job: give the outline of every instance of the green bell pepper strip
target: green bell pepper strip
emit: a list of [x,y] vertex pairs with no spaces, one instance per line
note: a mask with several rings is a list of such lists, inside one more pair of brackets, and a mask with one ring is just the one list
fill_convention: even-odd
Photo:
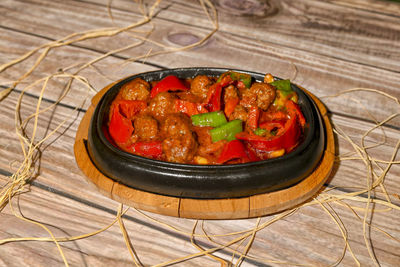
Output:
[[269,83],[272,85],[278,90],[282,93],[283,97],[284,95],[285,97],[294,92],[292,88],[291,89],[291,84],[290,80],[286,79],[287,80],[277,80],[273,82]]
[[262,128],[257,128],[254,132],[254,134],[260,136],[264,136],[267,132],[267,130]]
[[204,113],[200,114],[196,114],[191,116],[192,122],[193,125],[198,126],[205,126],[218,127],[227,123],[227,121],[223,111],[215,111],[213,112]]
[[224,139],[228,141],[231,141],[235,139],[235,135],[243,131],[242,121],[240,120],[233,120],[216,128],[209,130],[212,140],[212,142],[216,142]]
[[248,74],[231,71],[229,71],[222,74],[217,81],[217,82],[221,82],[222,81],[224,77],[229,75],[233,82],[234,81],[241,82],[246,86],[244,87],[250,88],[252,79],[250,75]]
[[269,83],[272,85],[277,89],[277,95],[274,101],[273,105],[279,109],[283,108],[286,104],[286,101],[290,100],[296,103],[297,103],[298,99],[296,92],[292,89],[290,80],[286,79],[288,80],[277,80],[273,82]]

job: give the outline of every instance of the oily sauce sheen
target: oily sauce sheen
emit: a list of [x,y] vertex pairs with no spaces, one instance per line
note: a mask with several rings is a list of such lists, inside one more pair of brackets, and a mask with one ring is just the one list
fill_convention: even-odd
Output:
[[145,81],[139,77],[124,84],[111,105],[107,126],[109,141],[126,152],[153,159],[177,163],[210,165],[223,164],[236,164],[257,161],[281,156],[291,151],[300,143],[306,122],[300,108],[297,104],[297,94],[291,88],[289,80],[275,80],[271,74],[266,74],[263,82],[255,80],[247,74],[229,71],[218,77],[201,75],[183,80],[175,76],[168,76],[159,81]]

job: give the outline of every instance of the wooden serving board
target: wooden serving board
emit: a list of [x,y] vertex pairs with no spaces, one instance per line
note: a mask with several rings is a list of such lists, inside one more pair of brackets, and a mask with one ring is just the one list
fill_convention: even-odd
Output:
[[236,219],[257,217],[277,213],[297,206],[307,201],[317,194],[329,176],[333,166],[335,155],[335,144],[332,127],[325,107],[319,99],[305,89],[300,88],[309,95],[310,95],[317,105],[325,124],[326,136],[326,146],[320,163],[312,173],[298,184],[282,190],[240,198],[220,199],[196,199],[166,196],[147,192],[132,188],[117,182],[106,176],[101,173],[92,162],[86,147],[88,131],[92,115],[97,104],[101,98],[115,83],[113,83],[103,89],[92,98],[91,105],[84,116],[77,131],[74,147],[74,151],[77,164],[86,176],[97,188],[102,193],[110,198],[135,208],[160,214],[184,218],[201,219]]

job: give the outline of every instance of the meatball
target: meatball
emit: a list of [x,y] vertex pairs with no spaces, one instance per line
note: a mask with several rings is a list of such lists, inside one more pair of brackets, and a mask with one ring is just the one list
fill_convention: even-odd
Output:
[[228,99],[236,98],[239,98],[238,93],[238,92],[235,86],[231,85],[227,86],[224,90],[224,99],[225,103]]
[[199,75],[195,77],[191,83],[190,92],[195,95],[201,98],[201,99],[205,99],[207,97],[207,93],[210,86],[213,82],[210,78],[210,77],[203,75]]
[[134,133],[140,140],[147,141],[152,140],[156,138],[158,133],[158,124],[156,120],[152,117],[149,115],[143,114],[144,115],[140,114],[134,119],[134,127],[135,131]]
[[192,133],[192,129],[191,128],[192,126],[190,118],[184,114],[180,113],[175,113],[167,116],[162,123],[161,130],[162,135],[166,137],[172,137],[172,138],[184,136],[193,134]]
[[130,100],[145,100],[148,98],[150,91],[149,93],[150,86],[147,82],[140,78],[136,78],[128,83],[124,84],[121,89],[121,95],[123,99]]
[[229,120],[231,121],[237,119],[244,121],[248,120],[247,119],[247,112],[245,108],[241,105],[237,105],[232,113],[231,115],[230,113]]
[[198,145],[193,135],[191,121],[189,117],[181,113],[174,113],[166,116],[162,124],[160,129],[161,133],[165,138],[162,144],[162,148],[167,160],[171,162],[185,163],[189,163],[193,158],[196,152]]
[[212,143],[212,140],[210,134],[209,135],[209,130],[213,129],[213,127],[203,126],[193,126],[193,131],[195,132],[197,139],[198,144],[199,142],[199,146],[209,147]]
[[197,147],[197,143],[194,138],[192,134],[187,134],[187,135],[171,137],[166,138],[162,143],[162,149],[166,157],[167,161],[179,163],[190,163],[193,159],[196,152]]
[[267,110],[274,100],[276,96],[276,88],[271,85],[267,83],[255,83],[251,86],[250,91],[255,92],[253,93],[257,95],[257,106],[263,110]]
[[251,106],[257,106],[263,110],[266,111],[273,102],[276,96],[276,89],[271,85],[267,83],[259,82],[257,82],[252,85],[250,89],[246,90],[243,94],[241,104],[248,108]]
[[153,117],[160,121],[168,114],[173,113],[175,109],[175,102],[176,98],[173,94],[166,92],[163,92],[159,93],[151,100],[149,105],[148,110]]

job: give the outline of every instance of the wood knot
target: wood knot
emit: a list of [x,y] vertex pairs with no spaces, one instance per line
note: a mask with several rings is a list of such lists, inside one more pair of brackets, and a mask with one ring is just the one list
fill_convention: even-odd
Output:
[[194,44],[200,40],[201,39],[197,36],[191,33],[183,32],[179,32],[181,33],[173,33],[167,36],[168,41],[174,44],[181,46],[186,46]]
[[278,4],[271,0],[261,1],[263,0],[218,0],[217,3],[218,9],[223,12],[228,13],[232,15],[239,16],[248,16],[265,17],[273,15],[277,13],[278,9]]

